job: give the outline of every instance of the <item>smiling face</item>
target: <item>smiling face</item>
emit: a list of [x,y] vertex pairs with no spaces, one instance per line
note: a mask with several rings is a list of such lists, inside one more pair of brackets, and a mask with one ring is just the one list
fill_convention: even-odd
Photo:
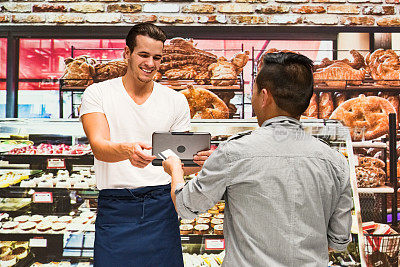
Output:
[[128,70],[129,74],[133,79],[143,83],[147,83],[152,82],[153,78],[160,66],[161,62],[163,46],[163,42],[150,38],[152,37],[141,35],[136,36],[136,45],[131,53],[130,49],[127,47],[125,47],[124,57],[128,60]]

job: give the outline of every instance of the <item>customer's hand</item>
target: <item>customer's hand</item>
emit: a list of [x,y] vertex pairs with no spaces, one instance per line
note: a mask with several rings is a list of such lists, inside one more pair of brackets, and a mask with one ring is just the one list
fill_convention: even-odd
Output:
[[178,157],[174,156],[170,156],[165,160],[163,161],[162,165],[163,167],[165,172],[169,174],[172,178],[173,174],[182,176],[183,178],[184,173],[183,169],[183,165],[181,161]]
[[144,150],[149,150],[153,148],[151,146],[141,142],[134,142],[136,143],[131,143],[130,142],[128,151],[129,157],[130,158],[128,158],[133,166],[140,168],[144,168],[156,158],[156,156],[150,155],[144,153]]
[[200,166],[203,166],[205,161],[207,160],[214,150],[207,150],[205,151],[200,151],[193,157],[193,161]]

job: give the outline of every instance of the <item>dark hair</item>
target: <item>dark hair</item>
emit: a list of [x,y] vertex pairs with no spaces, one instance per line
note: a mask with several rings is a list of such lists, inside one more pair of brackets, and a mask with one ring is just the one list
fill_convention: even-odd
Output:
[[308,108],[313,92],[313,75],[312,71],[313,63],[309,58],[303,55],[290,52],[280,52],[276,53],[269,53],[264,55],[261,68],[256,78],[256,83],[259,91],[262,89],[269,89],[278,107],[295,117],[300,115]]
[[153,39],[161,41],[164,43],[167,38],[165,33],[162,29],[155,25],[151,23],[145,22],[147,23],[140,23],[133,26],[130,30],[126,38],[126,45],[129,47],[131,54],[134,49],[136,45],[136,36],[141,35],[150,37]]

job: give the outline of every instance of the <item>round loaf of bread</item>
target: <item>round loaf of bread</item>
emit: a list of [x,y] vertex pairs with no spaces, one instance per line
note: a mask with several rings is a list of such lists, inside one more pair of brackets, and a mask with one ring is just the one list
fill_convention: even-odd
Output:
[[389,101],[381,97],[360,95],[359,97],[347,100],[335,109],[329,119],[336,119],[341,121],[345,126],[349,127],[350,133],[353,141],[368,140],[374,139],[388,133],[389,125],[389,113],[396,113],[395,109]]

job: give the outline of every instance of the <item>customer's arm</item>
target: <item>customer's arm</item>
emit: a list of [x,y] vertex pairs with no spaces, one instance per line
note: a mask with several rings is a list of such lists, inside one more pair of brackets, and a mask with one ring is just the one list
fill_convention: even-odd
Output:
[[118,143],[110,141],[110,131],[108,122],[104,114],[105,113],[96,112],[92,113],[89,113],[82,115],[81,119],[85,133],[89,140],[94,156],[99,160],[107,162],[117,162],[125,160],[130,160],[131,164],[136,167],[143,168],[147,166],[150,162],[156,158],[155,156],[148,155],[144,153],[144,150],[151,149],[151,146],[140,142],[128,143]]
[[229,176],[231,164],[228,161],[228,159],[221,146],[213,152],[197,176],[191,180],[182,188],[176,189],[176,186],[184,182],[183,177],[183,171],[181,170],[181,165],[179,159],[171,157],[164,161],[163,165],[165,171],[171,175],[172,179],[171,197],[172,197],[178,213],[183,218],[194,218],[200,213],[205,212],[221,199],[227,188],[227,180]]
[[327,233],[328,237],[328,245],[330,250],[337,250],[341,251],[346,249],[348,244],[351,240],[351,227],[352,223],[351,210],[353,206],[353,202],[350,181],[350,174],[348,165],[347,161],[343,156],[341,164],[340,163],[338,167],[338,177],[341,181],[341,189],[339,200],[333,213],[330,219]]

